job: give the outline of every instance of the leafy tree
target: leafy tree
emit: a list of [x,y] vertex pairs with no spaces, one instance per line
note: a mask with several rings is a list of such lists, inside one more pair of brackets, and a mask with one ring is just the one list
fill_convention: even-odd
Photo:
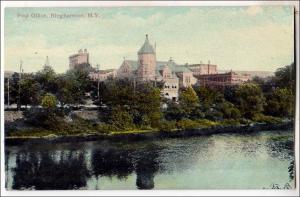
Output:
[[32,74],[25,74],[20,82],[21,92],[21,104],[24,105],[37,105],[39,102],[41,90],[41,87],[39,83],[37,82]]
[[[126,110],[132,116],[134,124],[141,125],[150,125],[154,126],[157,121],[161,119],[160,103],[161,99],[160,94],[160,90],[152,85],[152,83],[146,83],[133,84],[133,81],[126,79],[119,80],[110,80],[100,83],[100,100],[103,106],[100,110],[100,112],[105,119],[106,114],[112,112],[113,107],[119,105],[121,108]],[[95,95],[95,93],[92,94]]]
[[234,104],[237,103],[236,96],[236,94],[237,86],[226,86],[224,89],[224,99],[229,102],[234,103]]
[[255,114],[263,112],[263,107],[265,103],[265,98],[260,87],[256,84],[251,83],[247,83],[239,86],[236,93],[238,105],[238,107],[242,115],[247,118],[252,118]]
[[40,93],[43,94],[44,94],[48,92],[54,94],[56,93],[59,86],[58,85],[56,82],[56,78],[57,76],[55,72],[51,66],[45,66],[42,70],[38,71],[35,76],[36,81],[40,84],[42,92]]
[[46,109],[49,110],[55,109],[57,104],[57,100],[55,96],[52,94],[48,93],[42,97],[41,102],[41,106]]
[[187,116],[190,116],[192,114],[193,110],[199,106],[199,99],[196,93],[193,89],[192,87],[187,87],[186,89],[182,89],[179,96],[179,101],[180,105]]
[[183,117],[184,119],[185,113],[179,104],[173,101],[171,101],[167,103],[167,107],[168,106],[166,110],[164,111],[164,115],[165,119],[169,120],[172,121],[170,120],[175,120],[177,121],[182,119]]
[[123,108],[121,106],[117,105],[112,108],[112,111],[110,119],[112,125],[118,129],[122,130],[126,130],[131,129],[134,127],[133,122],[132,116]]
[[[64,79],[60,80],[64,81],[65,87],[66,88],[58,91],[60,92],[58,92],[61,98],[66,92],[64,99],[63,97],[62,101],[64,103],[73,104],[77,105],[80,104],[84,104],[86,99],[86,93],[90,93],[92,85],[91,84],[92,82],[88,75],[88,72],[85,70],[80,70],[72,69],[74,70],[69,70],[66,74]],[[70,98],[71,95],[74,98]]]
[[287,88],[276,88],[269,97],[268,97],[266,106],[265,107],[265,112],[270,115],[283,117],[286,116],[290,116],[293,114],[294,104],[294,97],[292,92],[291,89]]
[[237,108],[231,103],[227,101],[224,102],[219,104],[217,107],[220,112],[222,112],[224,118],[231,119],[236,119],[240,118],[241,115],[239,109]]
[[[135,95],[134,96],[134,100],[133,107],[132,107],[134,111],[138,111],[139,116],[144,118],[145,119],[149,119],[150,122],[149,122],[151,126],[157,126],[157,122],[161,119],[162,115],[160,108],[161,100],[160,89],[155,87],[150,83],[145,83],[137,86]],[[144,124],[142,123],[146,121],[137,121],[138,124]],[[137,118],[139,117],[135,116],[135,120],[139,119]]]
[[277,86],[283,88],[291,88],[294,93],[295,91],[296,73],[295,64],[293,61],[293,63],[284,67],[277,69],[275,73],[275,78]]
[[202,87],[195,87],[195,91],[197,94],[200,101],[201,106],[204,111],[206,111],[213,107],[218,103],[220,103],[224,101],[224,95],[220,91],[213,89],[212,89],[208,87],[200,86]]

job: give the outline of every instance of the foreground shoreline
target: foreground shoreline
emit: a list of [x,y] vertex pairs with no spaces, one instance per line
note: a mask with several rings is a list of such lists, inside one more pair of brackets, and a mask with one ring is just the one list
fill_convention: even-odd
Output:
[[152,139],[175,138],[179,138],[195,136],[208,135],[216,134],[235,133],[244,134],[266,130],[273,130],[290,129],[294,127],[294,121],[287,121],[289,122],[273,123],[256,123],[248,125],[241,125],[219,126],[215,126],[204,128],[184,129],[180,129],[164,132],[162,131],[152,130],[141,132],[122,133],[102,134],[73,135],[59,136],[54,135],[41,137],[31,136],[22,137],[17,136],[5,137],[5,145],[15,145],[22,144],[28,142],[40,143],[51,142],[57,143],[62,142],[71,142],[90,141],[103,140],[107,139],[112,140],[141,140]]

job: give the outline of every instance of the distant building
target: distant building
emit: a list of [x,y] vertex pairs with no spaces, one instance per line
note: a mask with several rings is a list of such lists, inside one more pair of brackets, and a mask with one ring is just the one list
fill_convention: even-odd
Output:
[[192,71],[194,76],[204,75],[213,74],[217,74],[217,65],[209,64],[211,63],[205,64],[201,63],[199,64],[194,64],[190,65],[186,64],[186,68],[187,67]]
[[110,69],[106,70],[102,70],[90,72],[89,75],[90,78],[95,81],[99,80],[100,81],[104,81],[111,78],[112,79],[114,79],[116,76],[116,69]]
[[226,86],[233,86],[241,84],[250,80],[251,78],[249,74],[240,75],[232,71],[226,73],[210,74],[198,75],[197,77],[198,81],[197,84],[201,86],[217,88],[222,88]]
[[124,60],[121,65],[117,72],[117,78],[134,78],[138,81],[164,81],[164,86],[162,90],[162,95],[167,98],[174,100],[178,100],[178,93],[179,87],[185,87],[193,85],[197,82],[196,78],[193,76],[193,72],[188,68],[184,65],[177,65],[170,57],[170,61],[156,61],[156,49],[150,43],[147,35],[144,43],[138,52],[138,60]]
[[69,56],[69,67],[70,69],[74,69],[79,67],[83,65],[85,66],[89,65],[89,52],[88,54],[87,49],[84,49],[84,51],[81,49],[80,49],[77,54],[76,54]]

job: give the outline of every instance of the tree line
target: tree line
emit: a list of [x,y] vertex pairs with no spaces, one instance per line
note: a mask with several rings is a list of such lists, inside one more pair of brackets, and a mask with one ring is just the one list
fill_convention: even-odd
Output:
[[[288,118],[292,118],[294,114],[295,92],[295,63],[292,64],[276,70],[275,75],[267,78],[262,78],[256,77],[250,82],[237,86],[225,87],[222,89],[216,89],[199,86],[183,88],[179,89],[179,97],[178,101],[168,100],[161,95],[162,83],[156,83],[148,82],[138,83],[129,79],[109,79],[105,81],[99,82],[91,80],[88,75],[89,71],[82,69],[70,70],[63,74],[57,74],[51,66],[46,66],[41,70],[36,73],[26,74],[22,74],[21,79],[18,73],[14,73],[10,79],[9,92],[9,104],[29,105],[32,107],[24,111],[27,116],[30,123],[40,122],[38,126],[49,127],[62,121],[62,117],[67,116],[72,107],[85,103],[89,98],[98,106],[99,112],[99,120],[110,130],[130,130],[138,127],[143,129],[154,128],[168,129],[184,127],[197,124],[203,120],[214,121],[234,120],[239,122],[248,121],[266,121],[273,120],[273,117]],[[5,81],[5,102],[7,105],[8,84],[7,78]]]

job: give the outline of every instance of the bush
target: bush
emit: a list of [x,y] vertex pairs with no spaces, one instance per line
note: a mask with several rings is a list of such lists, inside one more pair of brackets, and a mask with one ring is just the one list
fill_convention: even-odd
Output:
[[188,119],[181,119],[183,120],[179,120],[176,124],[176,127],[180,129],[189,129],[198,128],[200,126],[198,122]]
[[63,127],[64,123],[63,119],[64,115],[64,112],[61,110],[57,109],[51,110],[51,114],[47,109],[39,108],[31,108],[24,111],[25,122],[33,126],[41,127],[47,129],[51,129]]
[[205,118],[209,119],[210,120],[215,120],[213,121],[218,120],[222,120],[223,118],[223,114],[222,112],[215,109],[210,109],[212,110],[208,110],[205,114]]
[[160,121],[158,125],[158,129],[161,131],[166,131],[164,132],[170,131],[174,129],[176,129],[176,122],[174,121]]
[[219,125],[219,123],[217,122],[205,119],[200,119],[195,121],[199,124],[200,127],[210,127]]
[[96,129],[98,133],[110,133],[111,131],[118,130],[113,126],[109,124],[103,123],[101,124],[97,124]]
[[281,119],[276,117],[264,115],[262,114],[255,114],[253,118],[252,119],[253,121],[265,123],[280,123],[281,121]]
[[111,120],[110,122],[113,126],[119,130],[129,130],[134,128],[134,125],[132,116],[126,111],[120,107],[118,106],[117,106],[113,108],[111,116]]
[[228,126],[235,125],[240,125],[240,124],[239,120],[233,119],[225,119],[227,120],[222,120],[224,121],[220,122],[220,124]]

